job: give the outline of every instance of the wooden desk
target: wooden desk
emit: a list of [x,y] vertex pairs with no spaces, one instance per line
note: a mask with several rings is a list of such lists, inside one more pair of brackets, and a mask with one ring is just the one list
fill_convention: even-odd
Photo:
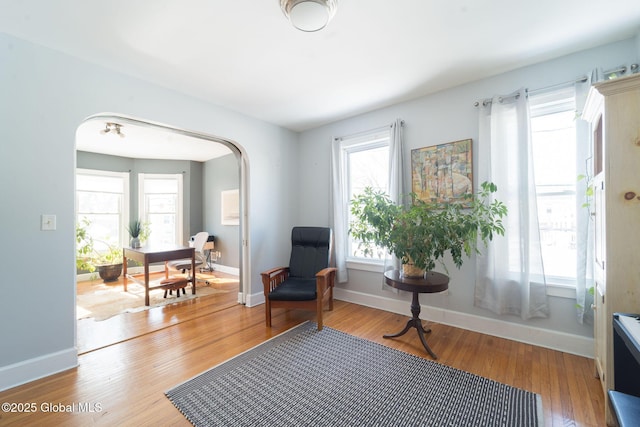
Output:
[[195,276],[195,249],[192,247],[176,246],[131,248],[127,247],[123,248],[123,261],[124,291],[127,292],[127,282],[129,278],[136,280],[131,276],[127,276],[127,258],[142,263],[144,267],[145,304],[149,307],[149,290],[160,287],[160,285],[151,287],[149,281],[149,265],[152,263],[180,259],[191,258],[192,261],[190,281],[192,285],[192,293],[196,295]]
[[400,271],[396,270],[392,270],[384,273],[385,281],[387,285],[402,290],[412,292],[413,296],[411,307],[412,316],[403,330],[395,334],[382,335],[385,338],[394,338],[405,334],[412,327],[416,328],[417,332],[422,343],[429,354],[435,359],[437,359],[436,354],[431,350],[426,341],[424,334],[431,332],[430,328],[425,330],[419,317],[421,309],[418,297],[419,293],[434,293],[444,291],[448,289],[449,277],[443,274],[431,271],[426,273],[425,278],[407,278],[401,275]]

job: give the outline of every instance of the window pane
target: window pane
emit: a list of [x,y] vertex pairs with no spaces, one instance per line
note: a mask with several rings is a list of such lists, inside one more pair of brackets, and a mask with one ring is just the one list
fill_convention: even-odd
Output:
[[149,194],[156,193],[174,193],[174,194],[178,192],[178,184],[176,179],[152,179],[146,178],[144,183],[145,187],[145,193]]
[[349,154],[350,188],[351,192],[351,196],[362,193],[367,186],[380,190],[387,191],[389,151],[388,146],[382,147],[354,152]]
[[576,175],[576,152],[574,111],[565,112],[538,117],[532,119],[532,129],[534,148],[534,161],[537,186],[555,186],[559,185],[575,187]]
[[79,191],[77,194],[78,204],[78,212],[87,213],[111,213],[118,214],[121,210],[122,194],[115,194]]
[[141,216],[149,225],[150,235],[148,241],[150,245],[157,246],[181,244],[182,236],[180,230],[182,224],[179,216],[182,209],[181,203],[182,175],[167,175],[139,174],[139,181],[141,196]]
[[88,174],[77,174],[76,179],[76,186],[77,190],[95,191],[99,192],[122,193],[123,189],[123,178],[119,177]]
[[[349,186],[349,200],[353,200],[354,196],[364,192],[365,187],[369,187],[386,192],[388,191],[388,173],[389,151],[388,140],[382,144],[378,140],[368,147],[365,145],[360,145],[357,150],[346,151]],[[365,258],[364,251],[358,247],[360,242],[350,236],[348,256],[359,258]],[[373,257],[368,256],[367,259],[383,259],[385,252],[382,248],[378,248],[374,253]],[[349,205],[347,218],[348,216],[349,224],[352,220]]]
[[575,195],[577,178],[576,165],[576,147],[575,112],[571,110],[535,117],[531,121],[539,222],[543,261],[546,276],[568,279],[575,279],[577,258],[576,249],[576,199]]
[[147,210],[150,214],[155,213],[175,213],[176,209],[176,194],[169,194],[151,195],[147,194],[146,198],[147,202]]
[[120,246],[119,238],[120,234],[120,215],[118,213],[110,215],[88,214],[79,215],[80,220],[81,222],[83,217],[89,220],[90,224],[87,230],[90,236],[93,238],[96,251],[101,252],[106,252],[109,245],[113,245]]
[[129,219],[124,217],[128,213],[126,203],[128,196],[128,175],[124,173],[80,170],[76,174],[76,196],[77,206],[76,213],[78,223],[82,223],[83,218],[89,219],[90,223],[88,230],[89,234],[93,237],[97,251],[106,251],[109,245],[122,246],[124,235],[124,225]]

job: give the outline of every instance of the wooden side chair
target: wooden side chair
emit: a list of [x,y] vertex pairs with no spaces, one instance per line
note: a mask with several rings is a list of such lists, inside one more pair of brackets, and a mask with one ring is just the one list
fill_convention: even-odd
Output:
[[293,227],[291,236],[292,248],[288,267],[277,267],[261,273],[266,305],[266,326],[271,327],[271,308],[303,309],[316,312],[318,331],[323,329],[323,312],[325,304],[328,304],[329,311],[333,309],[333,288],[337,269],[330,267],[332,252],[333,236],[330,228],[322,227]]

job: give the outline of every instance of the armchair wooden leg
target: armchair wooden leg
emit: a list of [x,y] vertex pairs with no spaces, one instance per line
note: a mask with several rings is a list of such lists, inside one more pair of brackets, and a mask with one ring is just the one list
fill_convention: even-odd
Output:
[[271,327],[271,305],[269,300],[267,296],[265,303],[265,309],[266,325],[267,327]]
[[322,298],[317,298],[317,328],[320,332],[323,328],[323,302]]

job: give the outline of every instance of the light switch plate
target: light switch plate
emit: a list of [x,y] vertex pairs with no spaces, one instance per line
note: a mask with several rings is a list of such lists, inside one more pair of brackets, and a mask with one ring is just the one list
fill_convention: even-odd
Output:
[[56,230],[56,215],[50,214],[42,214],[41,217],[41,230],[43,231],[47,231]]

